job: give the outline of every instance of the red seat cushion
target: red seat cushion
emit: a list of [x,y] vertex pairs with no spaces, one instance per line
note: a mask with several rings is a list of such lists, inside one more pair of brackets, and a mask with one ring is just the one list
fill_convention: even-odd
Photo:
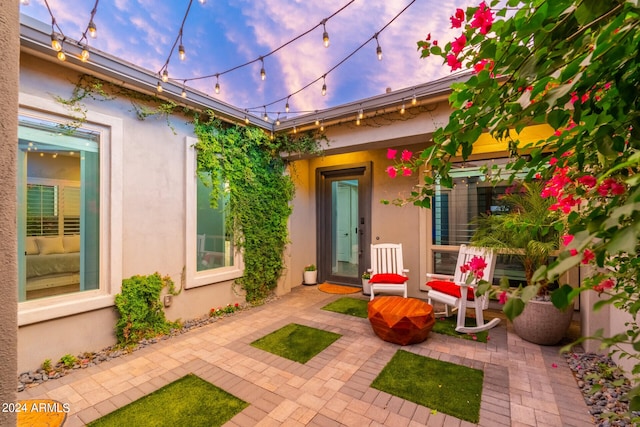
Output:
[[384,274],[376,274],[371,277],[369,281],[370,284],[381,283],[398,284],[402,284],[406,282],[409,278],[405,276],[397,274],[393,274],[389,273]]
[[[460,286],[459,286],[452,282],[440,280],[433,280],[426,283],[426,285],[437,291],[459,298],[461,295]],[[472,301],[474,300],[474,290],[471,288],[467,288],[467,300]]]

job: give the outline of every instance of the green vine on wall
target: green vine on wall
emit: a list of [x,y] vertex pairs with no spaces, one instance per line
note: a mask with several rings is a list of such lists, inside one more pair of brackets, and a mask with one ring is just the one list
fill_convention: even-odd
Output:
[[225,125],[217,119],[202,122],[195,119],[195,132],[199,140],[196,145],[198,164],[197,168],[200,178],[212,188],[211,196],[212,204],[219,199],[223,181],[227,187],[229,200],[227,216],[227,228],[233,232],[235,246],[243,252],[244,266],[244,275],[235,281],[246,291],[246,301],[256,304],[264,300],[276,286],[284,268],[283,252],[288,241],[288,219],[292,211],[291,203],[294,195],[294,184],[287,172],[287,160],[282,157],[282,153],[316,154],[320,152],[320,141],[326,138],[310,133],[298,134],[294,137],[284,134],[272,137],[259,128]]
[[123,281],[121,292],[115,296],[115,305],[120,317],[116,323],[116,336],[120,345],[125,346],[134,345],[144,338],[151,338],[163,334],[168,334],[172,328],[179,327],[179,323],[166,320],[160,296],[162,289],[166,287],[171,295],[176,295],[181,292],[176,290],[173,282],[169,276],[161,277],[158,272],[148,276],[137,275]]
[[144,94],[113,83],[83,73],[75,85],[70,98],[54,95],[54,99],[68,110],[72,120],[63,126],[67,131],[72,132],[78,129],[86,122],[87,108],[83,101],[87,99],[102,101],[112,100],[120,96],[125,97],[131,101],[133,112],[140,121],[150,117],[157,117],[164,118],[171,129],[175,134],[175,130],[170,121],[170,117],[181,108],[184,114],[193,114],[192,110],[186,107],[181,107],[173,101],[161,101],[157,96]]

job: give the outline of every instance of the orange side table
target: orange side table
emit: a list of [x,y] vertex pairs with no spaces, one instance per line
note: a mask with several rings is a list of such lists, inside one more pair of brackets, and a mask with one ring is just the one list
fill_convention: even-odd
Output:
[[419,343],[426,340],[435,322],[432,306],[418,299],[412,298],[405,298],[398,296],[382,296],[376,298],[368,303],[368,318],[375,333],[383,340],[402,345]]

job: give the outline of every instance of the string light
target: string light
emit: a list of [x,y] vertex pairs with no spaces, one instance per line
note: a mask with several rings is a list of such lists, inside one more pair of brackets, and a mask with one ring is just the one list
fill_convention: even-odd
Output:
[[328,33],[326,30],[326,25],[327,19],[325,19],[321,21],[321,23],[323,26],[323,44],[325,48],[328,48],[330,44],[330,41]]
[[263,81],[266,79],[266,73],[264,67],[264,62],[262,56],[260,59],[262,66],[260,72],[260,76]]
[[327,91],[326,82],[326,78],[325,80],[326,75],[324,76],[323,77],[323,84],[321,92],[322,95],[325,96]]
[[320,126],[320,130],[321,132],[324,131],[324,122],[322,119]]
[[183,82],[182,92],[181,93],[181,97],[186,99],[187,97],[187,93],[185,87],[186,82]]
[[65,61],[66,59],[66,55],[61,49],[57,54],[57,58],[61,61]]
[[296,134],[297,132],[297,128],[294,123],[293,129],[293,133]]
[[358,116],[359,119],[362,119],[364,116],[363,109],[359,109]]
[[216,76],[215,93],[218,94],[219,94],[221,89],[220,88],[219,81],[219,77],[217,74]]
[[178,49],[179,57],[181,61],[184,61],[186,57],[186,53],[183,45],[181,44],[180,44]]
[[400,114],[404,114],[405,112],[405,106],[404,101],[403,103],[400,110]]
[[278,113],[275,124],[277,125],[275,126],[279,126],[280,124],[280,122],[279,117],[280,113]]
[[169,77],[168,72],[169,71],[165,68],[162,73],[162,77],[161,77],[163,82],[168,82]]
[[266,106],[264,107],[265,109],[263,118],[265,122],[268,122],[269,120],[269,118],[266,110]]
[[320,123],[320,122],[319,118],[316,117],[315,124],[317,127]]
[[59,52],[62,50],[62,46],[58,38],[58,36],[54,31],[51,36],[51,46],[55,51]]
[[82,62],[87,62],[89,59],[90,54],[89,53],[86,46],[85,47],[81,53],[80,58]]
[[378,40],[378,33],[376,33],[376,34],[374,37],[376,41],[377,46],[376,49],[376,53],[378,60],[382,60],[382,50]]
[[156,88],[157,92],[161,93],[163,90],[163,88],[160,81],[158,81],[157,84]]
[[417,98],[415,93],[414,92],[411,102],[412,105],[416,105],[417,101]]
[[286,101],[285,109],[286,113],[289,113],[290,109],[289,102],[289,98],[287,98],[287,103]]
[[93,20],[90,20],[90,21],[88,25],[88,30],[90,37],[94,39],[97,38],[97,28]]
[[361,123],[361,120],[359,116],[358,116],[356,120],[356,124],[358,127]]
[[249,125],[247,124],[249,124],[249,119],[245,114],[244,118],[245,124]]

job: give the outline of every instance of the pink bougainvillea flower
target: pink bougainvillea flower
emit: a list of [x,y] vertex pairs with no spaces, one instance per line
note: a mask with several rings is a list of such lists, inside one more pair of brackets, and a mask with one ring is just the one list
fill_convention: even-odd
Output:
[[465,15],[463,10],[459,8],[457,8],[455,13],[454,15],[450,17],[451,23],[451,28],[460,28],[462,25],[462,23],[465,19]]
[[406,162],[410,161],[411,158],[413,154],[412,152],[405,149],[405,150],[402,151],[401,156],[401,160]]
[[618,181],[614,178],[607,178],[598,186],[597,191],[601,196],[605,197],[611,195],[619,195],[623,194],[626,190],[626,186]]
[[403,167],[402,170],[402,175],[405,176],[411,176],[412,172],[412,170],[411,169],[407,167]]
[[397,176],[397,171],[395,167],[391,166],[390,166],[388,167],[387,167],[386,171],[389,177],[394,178]]
[[578,250],[574,248],[575,249],[570,249],[570,252],[571,256],[574,256],[578,254]]
[[[491,60],[483,59],[478,62],[478,63],[474,64],[473,68],[475,73],[478,73],[486,69],[490,70],[489,71],[493,70],[494,66],[494,62]],[[493,77],[493,73],[491,73],[491,77]]]
[[550,162],[548,162],[550,166],[554,166],[558,163],[558,159],[554,157],[553,157],[548,161]]
[[451,71],[454,71],[461,68],[462,64],[455,55],[451,54],[450,54],[446,56],[447,64],[451,67]]
[[536,173],[535,175],[535,179],[542,179],[542,175],[540,173]]
[[395,159],[395,158],[397,154],[397,150],[388,148],[390,149],[387,150],[387,158],[390,159]]
[[503,305],[507,302],[508,296],[507,291],[502,291],[499,296],[499,303]]
[[613,288],[614,284],[613,280],[609,278],[604,280],[594,287],[593,289],[599,293],[605,292],[604,291],[604,290]]
[[588,188],[592,188],[596,186],[597,180],[594,176],[590,175],[586,175],[581,177],[576,181],[581,184]]
[[492,25],[493,19],[493,15],[489,7],[488,8],[484,1],[480,3],[479,7],[476,11],[473,16],[473,20],[469,23],[472,28],[478,28],[481,34],[486,35],[490,30]]
[[588,249],[585,249],[583,253],[583,257],[581,261],[581,263],[586,265],[587,264],[593,259],[595,258],[595,253]]
[[573,235],[563,235],[562,237],[563,245],[566,246],[567,246],[573,241],[574,237]]
[[467,41],[466,37],[463,33],[461,36],[455,39],[454,40],[451,44],[451,50],[454,54],[458,54],[462,51],[465,46]]

